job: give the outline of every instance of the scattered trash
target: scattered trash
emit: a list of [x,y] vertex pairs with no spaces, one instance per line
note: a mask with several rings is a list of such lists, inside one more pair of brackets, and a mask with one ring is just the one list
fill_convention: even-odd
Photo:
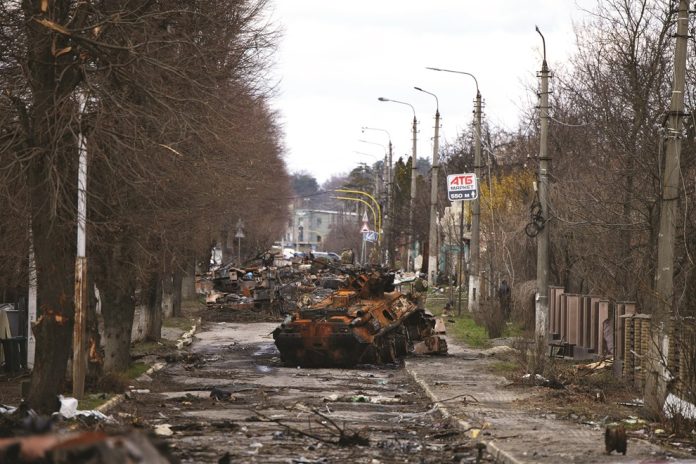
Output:
[[586,364],[581,364],[575,365],[575,368],[580,371],[582,370],[589,371],[597,371],[607,369],[611,369],[613,365],[613,359],[606,359],[597,362]]
[[215,387],[211,390],[210,395],[210,397],[218,401],[229,401],[233,399],[232,394],[230,391]]
[[623,420],[622,422],[629,425],[642,425],[647,423],[646,421],[638,418],[634,416],[629,416],[629,417]]
[[300,458],[293,459],[291,460],[292,464],[328,464],[329,462],[328,458],[323,457],[315,460],[311,459],[308,459],[304,457],[300,457]]
[[640,407],[644,406],[644,400],[642,399],[638,399],[639,398],[626,402],[618,402],[617,404],[625,406],[634,407]]
[[172,436],[174,433],[172,429],[171,428],[171,424],[159,424],[161,425],[157,425],[154,429],[154,433],[159,436],[166,437]]
[[534,378],[530,374],[526,374],[521,377],[523,380],[536,385],[543,386],[550,388],[557,389],[563,389],[566,387],[557,380],[554,379],[550,380],[545,378],[539,374],[535,374]]
[[507,345],[498,345],[500,346],[495,346],[485,350],[481,352],[483,356],[491,356],[502,357],[508,355],[513,355],[518,353],[519,351]]
[[682,399],[671,393],[666,398],[663,408],[663,411],[666,417],[671,419],[673,417],[678,414],[687,419],[696,419],[696,407],[694,404]]
[[404,402],[401,398],[395,397],[390,397],[378,395],[374,396],[369,396],[360,394],[356,395],[345,395],[341,396],[337,394],[332,394],[323,398],[323,402],[340,402],[361,403],[384,404],[395,404]]
[[66,397],[59,395],[59,400],[61,405],[59,412],[62,416],[68,419],[75,417],[76,413],[77,413],[78,401],[76,398]]

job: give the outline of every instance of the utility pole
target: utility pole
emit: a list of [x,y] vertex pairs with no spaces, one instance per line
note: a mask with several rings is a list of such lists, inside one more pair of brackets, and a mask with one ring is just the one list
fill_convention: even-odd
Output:
[[670,377],[664,361],[669,358],[669,340],[674,310],[674,291],[673,287],[675,234],[677,218],[677,204],[679,197],[680,158],[682,134],[682,119],[684,115],[684,97],[689,14],[689,5],[687,0],[680,0],[679,5],[674,62],[674,74],[672,94],[666,134],[666,154],[664,163],[663,188],[661,201],[655,285],[656,299],[652,322],[653,334],[653,341],[650,346],[649,371],[646,380],[645,397],[650,408],[656,411],[661,411],[667,392],[667,383]]
[[549,187],[548,178],[551,159],[548,154],[547,148],[548,134],[548,114],[549,106],[548,97],[549,93],[548,88],[549,71],[546,58],[545,38],[537,26],[536,30],[542,38],[543,48],[543,61],[540,76],[541,82],[540,105],[540,141],[539,164],[539,178],[538,191],[544,225],[537,235],[537,288],[535,310],[535,333],[538,339],[546,341],[548,334],[548,299],[549,247],[549,204],[548,191]]
[[416,182],[417,174],[416,170],[417,156],[417,122],[415,108],[409,103],[390,99],[383,97],[378,97],[378,100],[382,102],[392,102],[409,106],[413,112],[412,135],[413,135],[412,156],[411,189],[411,197],[409,217],[409,224],[408,239],[409,243],[407,256],[406,271],[413,271],[413,260],[415,257],[413,251],[415,245],[413,225],[413,212],[415,208],[416,188]]
[[419,87],[413,87],[417,90],[428,94],[432,96],[436,99],[436,106],[435,123],[433,145],[433,153],[431,177],[430,219],[429,228],[429,245],[428,250],[429,254],[428,263],[428,282],[432,288],[436,283],[438,255],[437,207],[438,188],[437,184],[439,163],[439,129],[440,123],[439,102],[436,95]]
[[388,148],[387,182],[386,229],[386,250],[387,266],[392,270],[394,266],[393,234],[393,222],[394,218],[393,199],[393,175],[392,170],[393,148],[390,136]]
[[[480,194],[473,200],[472,211],[472,221],[470,261],[471,265],[469,276],[468,308],[471,313],[477,311],[480,297],[480,281],[479,268],[480,246]],[[474,166],[477,182],[480,183],[481,173],[481,116],[482,108],[481,95],[477,85],[477,91],[475,107],[475,153]]]
[[414,221],[413,221],[416,202],[417,168],[417,120],[414,112],[414,115],[412,125],[412,157],[411,180],[411,193],[409,213],[409,241],[408,258],[407,271],[414,271],[415,253],[415,238]]
[[78,91],[77,96],[78,110],[80,114],[79,118],[78,149],[78,183],[77,214],[77,251],[75,265],[75,282],[74,295],[75,305],[73,335],[73,363],[72,368],[73,396],[78,399],[82,399],[84,395],[84,389],[86,365],[85,335],[88,299],[87,286],[86,229],[87,200],[86,196],[87,182],[87,153],[83,122],[86,100],[84,94]]

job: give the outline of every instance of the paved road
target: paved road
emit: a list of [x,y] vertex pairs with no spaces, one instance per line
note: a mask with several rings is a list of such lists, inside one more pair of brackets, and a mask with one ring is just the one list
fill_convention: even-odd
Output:
[[[152,376],[152,381],[137,385],[150,390],[120,404],[114,412],[123,422],[139,416],[144,425],[172,433],[166,440],[183,463],[216,462],[227,453],[231,462],[355,462],[372,464],[394,462],[476,462],[477,451],[474,442],[442,416],[401,365],[382,368],[367,366],[355,369],[302,369],[282,367],[270,334],[276,324],[206,323],[185,357]],[[212,388],[220,388],[232,393],[230,400],[215,401],[209,397]],[[345,447],[333,444],[341,439],[351,444]]]

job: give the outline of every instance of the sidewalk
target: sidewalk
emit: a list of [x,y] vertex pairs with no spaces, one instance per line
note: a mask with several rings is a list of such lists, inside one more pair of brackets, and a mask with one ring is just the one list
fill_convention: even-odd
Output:
[[605,455],[604,450],[604,430],[596,426],[584,425],[548,417],[544,412],[525,407],[524,401],[534,396],[535,389],[504,388],[509,382],[503,377],[490,373],[490,367],[497,359],[486,356],[483,350],[470,349],[448,337],[449,356],[445,357],[413,357],[406,360],[406,369],[439,407],[445,416],[450,416],[472,436],[478,436],[487,445],[488,451],[502,463],[565,463],[570,462],[587,463],[696,462],[692,460],[674,461],[662,449],[643,440],[629,438],[627,455]]

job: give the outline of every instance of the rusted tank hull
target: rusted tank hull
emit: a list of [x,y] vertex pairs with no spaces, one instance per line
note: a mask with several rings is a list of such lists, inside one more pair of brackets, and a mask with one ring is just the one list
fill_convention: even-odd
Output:
[[[273,335],[283,361],[286,365],[309,367],[347,367],[368,363],[390,363],[411,352],[437,354],[446,352],[446,342],[434,333],[435,319],[419,307],[415,300],[396,291],[374,295],[368,292],[340,288],[321,302],[302,307],[274,331]],[[369,279],[362,280],[369,285]]]
[[361,336],[344,323],[326,323],[321,323],[279,327],[274,333],[275,342],[281,354],[282,361],[288,365],[296,365],[306,367],[318,367],[327,366],[350,367],[355,365],[361,361],[371,346],[372,340]]

